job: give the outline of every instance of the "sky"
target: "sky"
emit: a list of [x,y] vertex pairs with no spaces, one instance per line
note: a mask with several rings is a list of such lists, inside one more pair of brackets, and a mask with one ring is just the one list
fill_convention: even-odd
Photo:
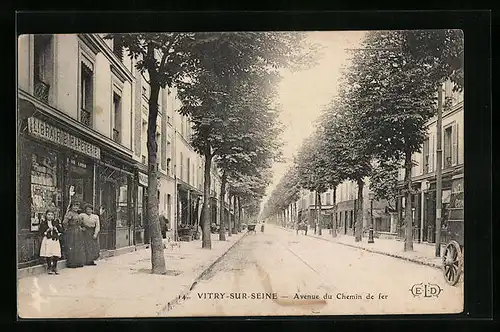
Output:
[[316,32],[308,32],[307,40],[320,45],[322,49],[321,56],[316,66],[300,72],[283,71],[276,102],[281,105],[282,109],[280,119],[285,128],[282,138],[284,143],[283,150],[284,163],[274,163],[273,168],[273,181],[267,189],[266,196],[263,200],[263,207],[269,196],[287,170],[293,163],[293,157],[305,138],[312,134],[315,128],[315,121],[321,113],[322,109],[327,105],[336,94],[342,67],[348,65],[351,53],[346,49],[359,48],[365,32],[359,31],[318,31]]

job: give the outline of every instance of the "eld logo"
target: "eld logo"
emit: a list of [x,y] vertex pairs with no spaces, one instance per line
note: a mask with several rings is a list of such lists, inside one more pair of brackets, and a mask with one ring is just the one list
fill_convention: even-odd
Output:
[[418,284],[413,285],[410,291],[414,297],[427,297],[425,298],[435,297],[437,298],[443,290],[439,285],[435,284],[427,283],[428,284],[420,283]]

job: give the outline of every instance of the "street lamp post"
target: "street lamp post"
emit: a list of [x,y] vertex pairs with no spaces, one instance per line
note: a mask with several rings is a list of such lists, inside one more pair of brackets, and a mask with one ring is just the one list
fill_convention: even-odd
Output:
[[370,204],[370,225],[369,232],[368,243],[374,243],[374,232],[373,213],[373,205],[374,195],[371,191],[369,194]]

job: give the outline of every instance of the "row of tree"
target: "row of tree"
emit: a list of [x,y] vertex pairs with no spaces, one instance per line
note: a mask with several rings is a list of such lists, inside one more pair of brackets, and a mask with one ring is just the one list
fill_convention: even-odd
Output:
[[[411,170],[415,163],[411,158],[414,153],[419,152],[427,135],[426,123],[437,113],[437,92],[445,80],[452,80],[455,90],[463,90],[463,33],[459,30],[423,31],[380,31],[367,33],[361,48],[356,49],[351,65],[343,75],[340,92],[325,109],[320,117],[316,132],[306,140],[300,149],[293,167],[272,193],[264,211],[265,216],[274,215],[294,201],[299,187],[316,193],[316,207],[321,210],[321,193],[333,188],[334,206],[337,186],[345,180],[356,182],[358,190],[357,199],[362,203],[364,179],[370,177],[370,185],[376,199],[394,200],[400,189],[407,202],[411,202],[413,191],[411,181]],[[412,235],[411,204],[406,204],[404,225],[406,224],[405,251],[413,250]],[[356,206],[355,241],[362,241],[362,204]],[[398,188],[398,171],[402,166],[405,171],[403,188]],[[294,173],[294,178],[285,178]],[[336,236],[335,226],[332,233]]]
[[[193,125],[193,134],[190,143],[204,159],[204,193],[201,224],[203,248],[211,249],[210,208],[211,171],[214,161],[222,176],[220,199],[222,205],[227,193],[240,214],[243,207],[248,214],[256,216],[260,202],[271,179],[270,168],[273,162],[279,159],[279,134],[281,130],[278,121],[278,105],[273,103],[273,96],[280,77],[280,70],[285,67],[296,69],[301,68],[312,59],[305,49],[297,46],[304,42],[304,33],[258,32],[208,33],[170,33],[112,34],[107,37],[122,45],[150,86],[147,138],[148,158],[148,213],[151,230],[151,255],[153,273],[164,274],[166,269],[158,216],[157,186],[158,182],[156,128],[158,109],[158,96],[162,88],[175,87],[182,104],[180,113],[188,117]],[[225,215],[221,206],[221,225],[220,240],[225,240]]]

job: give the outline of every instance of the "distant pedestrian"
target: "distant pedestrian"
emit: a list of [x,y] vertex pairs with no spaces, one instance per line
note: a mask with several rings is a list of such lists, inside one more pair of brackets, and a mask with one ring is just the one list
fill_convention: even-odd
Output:
[[82,219],[84,245],[85,259],[84,265],[96,265],[95,261],[99,256],[100,247],[98,240],[98,235],[100,231],[100,223],[99,216],[93,213],[93,206],[89,204],[85,204],[85,212],[80,215],[81,221]]
[[165,213],[163,212],[161,212],[159,216],[160,227],[162,236],[162,238],[166,239],[166,235],[168,228],[168,220],[165,216]]
[[40,235],[41,233],[43,237],[41,242],[40,253],[40,257],[45,257],[47,264],[47,270],[49,274],[58,274],[57,269],[57,262],[61,255],[61,248],[60,239],[63,232],[62,227],[59,220],[55,219],[54,209],[48,209],[45,214],[45,218],[42,222],[39,229]]

